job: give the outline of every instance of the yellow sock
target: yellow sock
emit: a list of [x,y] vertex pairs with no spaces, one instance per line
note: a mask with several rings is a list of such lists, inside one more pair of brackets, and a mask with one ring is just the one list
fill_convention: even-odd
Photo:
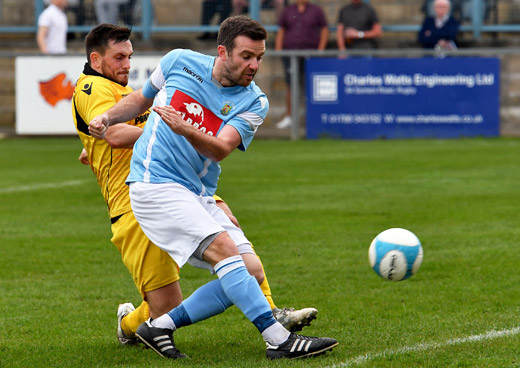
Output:
[[150,317],[149,306],[147,302],[143,301],[140,306],[135,309],[135,310],[124,317],[121,322],[121,327],[124,333],[128,337],[134,337],[137,329],[140,324],[144,322]]
[[267,282],[267,277],[265,277],[265,272],[264,274],[264,280],[260,286],[262,291],[268,302],[271,308],[272,309],[276,308],[276,306],[272,298],[271,292],[268,281]]
[[259,256],[257,254],[257,256],[260,261],[264,275],[264,280],[260,286],[262,291],[268,302],[271,308],[271,310],[275,308],[276,308],[276,306],[272,298],[272,295],[270,287],[267,278],[264,267]]

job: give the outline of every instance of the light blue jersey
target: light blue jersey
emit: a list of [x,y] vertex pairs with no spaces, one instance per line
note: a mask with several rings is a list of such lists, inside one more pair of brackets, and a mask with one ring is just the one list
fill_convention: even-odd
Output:
[[[147,81],[143,89],[143,95],[148,98],[154,98],[154,105],[171,105],[182,114],[183,119],[207,134],[216,136],[225,124],[233,126],[241,136],[241,143],[238,148],[244,150],[249,146],[258,128],[266,117],[269,106],[266,96],[253,82],[248,86],[223,87],[211,77],[215,58],[189,50],[176,49],[170,52],[162,58],[159,65]],[[176,182],[184,186],[197,195],[214,195],[221,169],[218,163],[198,153],[184,137],[176,134],[162,120],[157,113],[152,111],[145,126],[143,133],[134,146],[130,175],[127,179],[127,183],[135,182],[156,183]]]

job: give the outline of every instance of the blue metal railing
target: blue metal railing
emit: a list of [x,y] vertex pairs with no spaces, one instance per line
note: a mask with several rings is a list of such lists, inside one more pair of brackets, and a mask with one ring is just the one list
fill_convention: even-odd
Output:
[[[149,40],[152,34],[160,32],[165,33],[213,32],[218,32],[218,26],[188,25],[153,25],[153,11],[152,0],[141,0],[142,9],[140,23],[131,27],[133,31],[141,34],[144,40]],[[485,25],[482,14],[484,0],[471,0],[472,11],[470,24],[461,26],[461,31],[472,32],[474,40],[479,40],[483,32],[520,32],[520,24],[503,24]],[[30,26],[0,26],[0,33],[36,33],[38,17],[45,7],[44,0],[34,0],[34,24]],[[400,32],[416,32],[420,29],[420,25],[416,24],[402,24],[398,25],[383,25],[383,31]],[[261,0],[249,0],[249,16],[254,19],[259,20],[260,18]],[[69,25],[69,33],[87,33],[92,27],[92,25]],[[272,24],[268,24],[264,27],[270,32],[275,32],[279,26]],[[335,31],[336,26],[330,26],[331,31]],[[367,3],[371,0],[363,0]]]

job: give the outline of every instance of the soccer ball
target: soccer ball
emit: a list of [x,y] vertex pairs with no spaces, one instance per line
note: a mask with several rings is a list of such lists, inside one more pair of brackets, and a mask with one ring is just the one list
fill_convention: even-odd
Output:
[[370,265],[377,274],[384,279],[394,281],[399,281],[404,280],[414,275],[421,266],[423,258],[423,251],[420,241],[415,234],[406,229],[398,228],[392,228],[382,232],[374,238],[369,248],[369,257]]

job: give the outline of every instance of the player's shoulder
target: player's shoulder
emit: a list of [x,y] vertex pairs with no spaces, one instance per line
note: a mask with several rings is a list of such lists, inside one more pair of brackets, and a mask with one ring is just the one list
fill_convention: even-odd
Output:
[[96,75],[82,74],[79,78],[76,83],[76,90],[80,90],[87,96],[93,96],[111,94],[129,94],[134,90],[129,86],[124,86],[120,84],[102,76]]
[[265,93],[253,82],[247,87],[248,94],[253,106],[253,110],[258,110],[260,115],[264,114],[266,115],[269,108],[269,102],[267,97]]
[[177,48],[179,49],[174,49],[170,51],[165,55],[163,59],[167,60],[176,61],[180,59],[198,60],[203,59],[207,59],[211,56],[189,49]]
[[188,49],[175,49],[166,54],[161,61],[161,70],[166,74],[176,70],[182,70],[199,78],[204,78],[210,64],[212,64],[214,57],[195,51]]
[[[99,78],[95,80],[101,85],[106,86],[115,89],[128,92],[128,91],[132,92],[134,90],[133,89],[129,84],[123,85],[108,78],[102,75],[101,75],[96,77]],[[97,76],[92,76],[95,77]]]
[[251,82],[251,83],[247,88],[248,91],[253,94],[256,98],[265,97],[267,96],[255,82]]

